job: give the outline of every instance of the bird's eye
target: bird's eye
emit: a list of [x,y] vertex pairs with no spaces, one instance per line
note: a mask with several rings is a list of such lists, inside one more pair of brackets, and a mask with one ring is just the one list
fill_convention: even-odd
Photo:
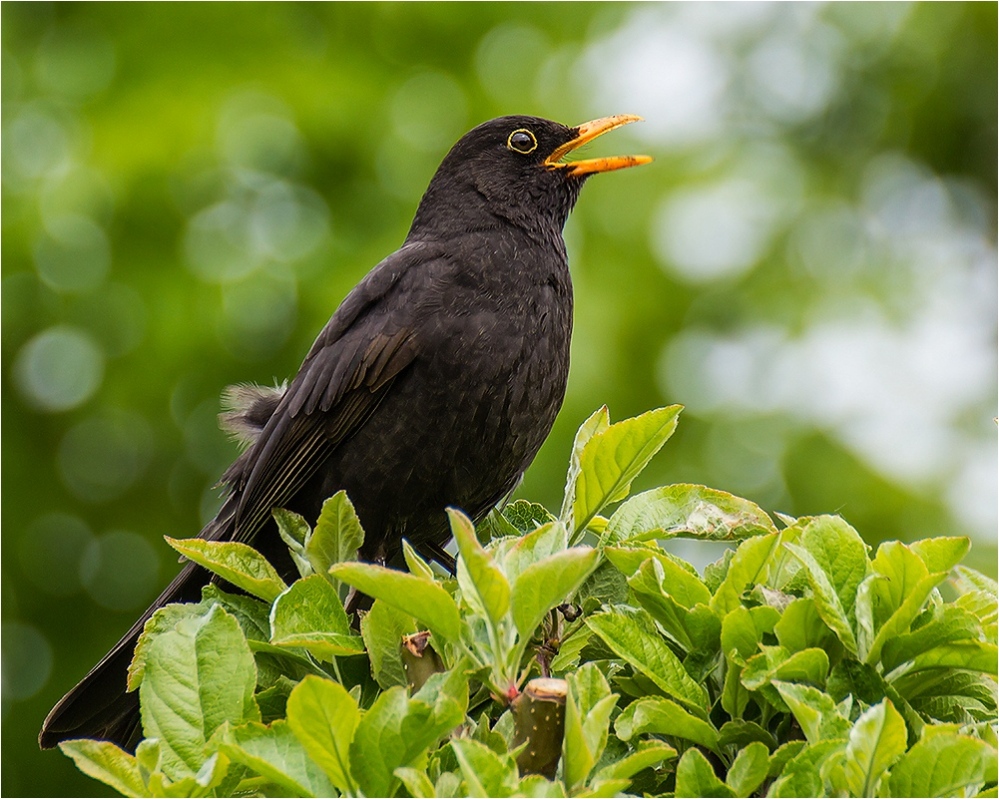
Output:
[[533,133],[526,129],[519,129],[512,132],[509,137],[507,143],[507,147],[512,150],[522,154],[528,154],[534,151],[537,147],[537,141]]

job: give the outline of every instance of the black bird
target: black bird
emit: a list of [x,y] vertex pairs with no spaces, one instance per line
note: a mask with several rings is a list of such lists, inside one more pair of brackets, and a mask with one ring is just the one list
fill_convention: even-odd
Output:
[[[478,520],[512,491],[548,435],[564,397],[568,373],[573,296],[562,230],[587,176],[649,162],[648,156],[621,156],[566,162],[563,157],[600,135],[640,118],[621,114],[573,127],[531,116],[507,116],[484,123],[462,137],[443,160],[422,199],[403,246],[376,266],[347,296],[318,337],[288,389],[230,388],[230,409],[222,424],[250,444],[222,477],[230,492],[220,512],[199,534],[208,540],[251,542],[291,579],[295,570],[271,518],[271,508],[286,507],[314,521],[325,498],[345,488],[367,533],[361,558],[385,564],[400,550],[402,537],[433,557],[450,536],[444,508],[455,505]],[[139,736],[138,694],[126,692],[126,673],[138,635],[153,611],[170,602],[197,601],[210,574],[189,563],[104,659],[54,707],[43,724],[38,743],[45,749],[70,738],[101,738],[132,748]]]

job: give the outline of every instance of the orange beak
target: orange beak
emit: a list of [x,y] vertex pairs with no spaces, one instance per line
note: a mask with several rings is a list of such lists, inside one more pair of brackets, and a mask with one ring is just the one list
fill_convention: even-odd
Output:
[[643,120],[637,115],[616,115],[587,122],[575,128],[575,137],[559,147],[544,161],[544,166],[550,169],[567,170],[569,175],[576,176],[616,170],[649,163],[653,160],[649,155],[638,155],[615,156],[567,162],[560,160],[566,155],[602,135],[610,131],[630,123]]

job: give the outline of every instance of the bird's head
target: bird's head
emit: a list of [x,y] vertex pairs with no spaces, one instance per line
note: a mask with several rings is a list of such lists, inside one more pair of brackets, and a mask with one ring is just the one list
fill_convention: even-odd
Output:
[[645,164],[652,160],[649,156],[635,155],[570,160],[566,157],[603,134],[642,118],[632,115],[617,115],[570,127],[543,118],[528,116],[505,116],[483,123],[466,134],[455,144],[439,166],[422,200],[412,230],[450,228],[458,230],[477,224],[490,225],[492,216],[523,227],[553,226],[560,231],[577,198],[583,182],[593,174]]

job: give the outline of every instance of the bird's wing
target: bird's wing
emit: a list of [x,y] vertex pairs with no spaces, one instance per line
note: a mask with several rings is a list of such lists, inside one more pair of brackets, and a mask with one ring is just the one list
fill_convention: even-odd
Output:
[[269,517],[271,509],[287,502],[317,470],[336,446],[358,428],[374,411],[397,376],[417,357],[419,344],[413,321],[412,304],[394,300],[401,277],[411,268],[426,261],[430,256],[419,248],[408,244],[381,263],[348,295],[319,336],[297,374],[254,443],[222,477],[232,490],[232,540],[248,541]]

